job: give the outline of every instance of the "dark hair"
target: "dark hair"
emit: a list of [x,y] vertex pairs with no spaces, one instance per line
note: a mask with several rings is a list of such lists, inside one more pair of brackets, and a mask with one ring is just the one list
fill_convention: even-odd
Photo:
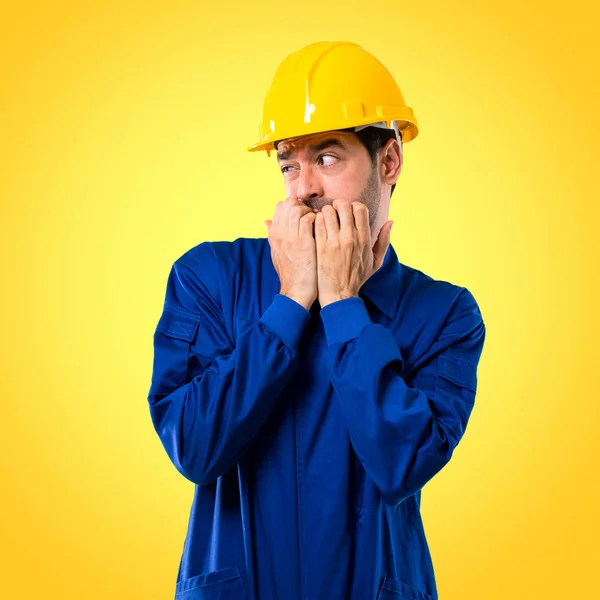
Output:
[[[372,165],[374,168],[376,165],[376,156],[378,151],[391,139],[395,139],[395,133],[393,129],[385,129],[378,127],[367,127],[359,131],[355,132],[353,128],[344,129],[340,131],[346,131],[353,132],[359,139],[366,148],[371,159]],[[392,184],[390,196],[392,195],[397,184]],[[400,140],[402,139],[401,132],[400,133]]]

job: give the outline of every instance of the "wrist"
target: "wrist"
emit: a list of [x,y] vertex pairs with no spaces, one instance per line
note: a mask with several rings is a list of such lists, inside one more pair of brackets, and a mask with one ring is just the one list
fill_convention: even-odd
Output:
[[297,292],[285,290],[282,290],[278,293],[293,300],[302,306],[309,312],[316,298],[315,297],[311,297],[306,294],[302,294]]
[[321,296],[319,299],[320,306],[323,307],[334,302],[335,302],[353,297],[359,297],[358,293],[353,293],[347,292],[349,293],[340,292],[342,293],[333,294],[325,296]]

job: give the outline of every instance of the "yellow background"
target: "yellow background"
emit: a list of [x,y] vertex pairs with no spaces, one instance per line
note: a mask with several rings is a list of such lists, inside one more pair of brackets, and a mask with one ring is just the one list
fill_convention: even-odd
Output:
[[478,300],[487,326],[476,405],[466,433],[449,464],[423,491],[423,515],[441,600],[592,598],[598,593],[600,517],[598,406],[598,160],[600,95],[597,2],[501,2],[309,2],[15,2],[0,9],[0,177],[2,266],[1,597],[8,598],[162,599],[172,598],[194,487],[174,470],[152,426],[147,406],[152,360],[152,335],[161,310],[169,267],[184,251],[202,241],[266,236],[264,223],[285,191],[274,158],[245,151],[257,138],[264,94],[281,59],[314,40],[349,40],[361,44],[391,69],[419,121],[420,135],[405,146],[405,162],[391,206],[392,241],[401,261],[435,277],[468,287]]

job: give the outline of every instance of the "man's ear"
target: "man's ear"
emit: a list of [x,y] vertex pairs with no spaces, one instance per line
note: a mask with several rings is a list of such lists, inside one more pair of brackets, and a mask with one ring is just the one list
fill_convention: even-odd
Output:
[[398,141],[394,137],[385,144],[381,151],[381,159],[380,172],[382,182],[390,185],[390,186],[396,183],[400,174],[402,166],[402,155]]

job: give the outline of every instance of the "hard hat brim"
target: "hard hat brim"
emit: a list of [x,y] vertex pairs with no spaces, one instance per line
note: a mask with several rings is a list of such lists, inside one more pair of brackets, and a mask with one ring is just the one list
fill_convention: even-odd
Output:
[[[370,119],[365,122],[355,122],[351,124],[346,123],[340,124],[340,126],[325,130],[308,130],[301,132],[289,132],[285,134],[270,136],[268,133],[263,139],[248,147],[247,151],[251,152],[262,151],[267,151],[269,155],[275,148],[274,143],[282,140],[320,133],[327,131],[335,131],[349,128],[350,127],[369,125],[378,122],[374,119]],[[402,141],[405,143],[410,141],[418,135],[418,126],[415,118],[410,121],[406,120],[397,120],[398,128],[402,135]]]

